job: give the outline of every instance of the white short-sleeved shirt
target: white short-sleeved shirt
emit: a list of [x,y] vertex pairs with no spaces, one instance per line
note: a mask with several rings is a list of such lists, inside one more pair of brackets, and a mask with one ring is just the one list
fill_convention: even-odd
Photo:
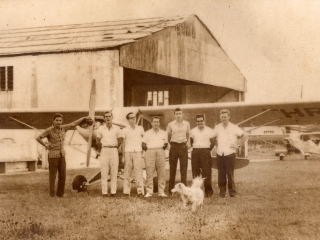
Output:
[[122,130],[123,132],[122,137],[123,135],[125,146],[125,152],[141,152],[142,150],[142,138],[144,135],[144,130],[142,126],[137,125],[133,128],[129,125]]
[[188,140],[186,134],[189,133],[190,133],[190,125],[188,121],[182,120],[182,123],[180,124],[175,120],[171,122],[170,122],[167,127],[167,132],[170,133],[171,133],[171,139],[170,141],[178,143],[187,142]]
[[244,132],[241,128],[234,124],[230,122],[228,122],[228,124],[226,128],[221,123],[215,126],[215,127],[213,131],[213,137],[217,137],[217,154],[221,156],[224,155],[229,155],[233,153],[236,153],[236,149],[232,148],[231,149],[231,144],[234,144],[236,147],[238,144],[238,137],[241,137],[244,133]]
[[190,136],[193,140],[193,148],[210,148],[211,143],[209,139],[213,138],[213,129],[209,128],[211,127],[203,126],[205,127],[201,130],[197,127],[193,128],[190,133]]
[[118,126],[114,125],[113,124],[109,131],[108,127],[105,125],[104,125],[97,129],[97,137],[101,139],[101,141],[102,147],[109,146],[118,146],[118,142],[117,139],[122,137],[121,133],[121,129]]
[[167,132],[164,131],[160,129],[158,130],[160,131],[156,132],[152,129],[146,131],[142,141],[145,143],[146,143],[148,149],[161,148],[163,147],[165,143],[168,143],[168,137]]

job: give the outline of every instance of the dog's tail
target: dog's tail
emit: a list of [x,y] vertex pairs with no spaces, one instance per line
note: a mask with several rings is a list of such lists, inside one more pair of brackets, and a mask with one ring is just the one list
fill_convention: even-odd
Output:
[[201,188],[202,184],[203,186],[204,178],[200,177],[197,177],[192,180],[192,184],[191,187],[196,188]]

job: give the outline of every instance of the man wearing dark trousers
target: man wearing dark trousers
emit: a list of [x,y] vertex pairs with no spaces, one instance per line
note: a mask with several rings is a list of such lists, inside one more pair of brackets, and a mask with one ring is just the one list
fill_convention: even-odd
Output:
[[220,111],[220,117],[221,123],[215,126],[213,135],[216,139],[217,143],[217,155],[218,177],[218,185],[220,189],[220,197],[224,198],[226,195],[226,188],[228,185],[228,190],[230,197],[236,197],[237,193],[235,185],[234,176],[235,156],[236,152],[247,139],[247,134],[240,128],[236,125],[230,122],[230,113],[228,109],[224,109]]
[[190,130],[190,125],[188,121],[183,120],[183,110],[177,107],[174,111],[175,120],[169,123],[167,127],[168,139],[171,145],[169,153],[170,176],[169,179],[169,194],[175,185],[175,180],[178,158],[180,162],[181,182],[186,185],[187,176],[188,160],[188,154],[187,143],[189,138]]
[[[35,139],[49,151],[48,159],[49,165],[49,193],[53,198],[56,194],[57,197],[63,197],[64,193],[66,177],[66,166],[64,144],[65,134],[67,130],[69,130],[74,127],[85,121],[88,123],[92,124],[92,121],[90,117],[84,117],[77,120],[69,124],[62,125],[63,117],[60,113],[56,113],[53,117],[53,125],[47,129]],[[58,171],[58,182],[57,191],[55,191],[55,180]],[[43,142],[43,138],[48,138],[48,143]]]
[[213,130],[209,127],[205,126],[204,117],[203,115],[196,115],[196,121],[197,127],[193,128],[190,133],[190,141],[193,148],[191,155],[192,174],[194,178],[201,175],[204,178],[205,196],[209,197],[213,195],[213,191],[211,183],[212,175],[212,166],[211,151],[214,145]]

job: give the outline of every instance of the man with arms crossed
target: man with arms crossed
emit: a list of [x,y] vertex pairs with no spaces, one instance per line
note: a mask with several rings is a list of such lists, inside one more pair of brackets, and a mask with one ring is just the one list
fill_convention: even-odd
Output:
[[144,195],[143,171],[142,166],[142,138],[144,135],[144,131],[143,127],[136,124],[136,116],[133,112],[129,112],[126,116],[127,121],[128,119],[129,125],[123,129],[123,142],[122,146],[124,155],[123,154],[124,172],[124,181],[123,185],[124,185],[123,193],[126,195],[130,195],[131,189],[131,175],[133,170],[134,174],[134,178],[137,184],[137,191],[138,195]]
[[100,157],[101,173],[101,179],[102,195],[106,197],[108,194],[108,181],[109,169],[110,171],[111,193],[112,198],[116,195],[117,187],[117,177],[118,171],[119,157],[118,148],[120,148],[122,142],[121,133],[121,129],[117,126],[112,123],[113,117],[112,112],[105,112],[104,117],[106,124],[102,126],[97,130],[97,134],[96,141],[98,149],[101,153]]
[[[53,117],[53,125],[47,129],[35,139],[49,151],[48,159],[49,165],[49,193],[53,198],[56,194],[57,197],[63,197],[64,193],[66,177],[66,166],[64,144],[65,136],[65,132],[85,121],[89,124],[92,124],[92,121],[90,117],[84,117],[77,120],[69,124],[62,125],[63,117],[60,113],[56,113]],[[57,171],[58,173],[58,183],[57,190],[55,193],[55,182]],[[42,141],[43,137],[48,139],[48,144]]]
[[186,185],[187,176],[188,160],[188,155],[187,142],[189,138],[190,130],[190,125],[188,121],[183,120],[183,112],[180,108],[176,108],[174,111],[175,120],[169,123],[167,127],[168,139],[171,145],[169,153],[170,174],[169,183],[169,192],[174,188],[175,184],[175,180],[178,158],[180,162],[181,182]]
[[153,117],[151,122],[152,128],[146,132],[143,138],[142,143],[142,148],[146,151],[145,156],[146,169],[147,179],[147,183],[146,190],[147,192],[145,196],[147,198],[152,196],[153,192],[153,183],[154,173],[157,169],[158,185],[158,196],[163,197],[168,197],[164,192],[165,186],[165,166],[166,158],[164,149],[167,147],[168,142],[167,133],[159,128],[160,124],[160,117]]
[[220,117],[221,123],[215,126],[213,135],[216,139],[217,143],[217,155],[218,177],[218,185],[220,189],[220,197],[224,198],[226,195],[226,187],[228,184],[228,190],[230,197],[236,197],[236,193],[237,194],[234,180],[234,176],[235,156],[236,152],[247,139],[247,134],[240,128],[236,125],[230,122],[230,113],[228,109],[224,109],[220,111]]
[[213,195],[213,191],[211,183],[212,175],[212,166],[211,151],[214,145],[213,130],[209,127],[205,126],[204,117],[203,115],[196,115],[196,121],[197,127],[193,128],[190,133],[190,138],[191,144],[193,148],[191,155],[191,161],[193,178],[202,175],[203,178],[205,178],[204,182],[205,192],[205,197],[209,197]]

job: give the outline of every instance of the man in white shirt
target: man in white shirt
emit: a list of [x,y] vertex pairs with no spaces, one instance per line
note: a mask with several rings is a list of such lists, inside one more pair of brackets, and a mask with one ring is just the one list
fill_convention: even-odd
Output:
[[148,130],[145,134],[142,141],[142,146],[143,150],[146,150],[145,157],[146,168],[147,180],[146,190],[147,192],[145,196],[147,198],[152,196],[153,192],[153,183],[154,173],[157,169],[158,185],[158,196],[163,197],[168,197],[164,192],[165,186],[165,166],[166,158],[164,149],[167,147],[168,142],[168,138],[167,133],[159,128],[160,124],[160,118],[156,116],[152,118],[151,126],[152,124],[152,129]]
[[112,112],[105,112],[104,117],[106,124],[100,127],[97,131],[97,137],[96,141],[98,149],[98,152],[101,151],[100,159],[101,171],[101,176],[102,196],[108,196],[108,181],[109,169],[110,171],[111,193],[112,198],[116,195],[117,187],[117,179],[119,160],[119,156],[118,149],[121,145],[122,141],[121,134],[121,129],[117,126],[112,124],[113,117]]
[[177,107],[174,111],[175,120],[169,123],[167,127],[168,139],[170,143],[169,160],[170,168],[169,189],[169,193],[173,189],[175,185],[175,181],[177,164],[179,158],[180,164],[181,182],[186,185],[187,178],[188,158],[188,152],[187,143],[189,138],[190,130],[190,125],[188,121],[183,120],[183,110]]
[[136,124],[136,116],[133,112],[129,112],[126,116],[127,121],[128,119],[129,125],[123,129],[123,142],[122,146],[124,155],[123,154],[124,172],[124,181],[123,186],[124,184],[123,193],[126,195],[130,195],[131,189],[131,175],[133,171],[135,181],[137,185],[137,191],[138,195],[144,195],[143,171],[142,166],[142,138],[144,135],[144,131],[143,127]]
[[215,126],[213,135],[216,139],[217,143],[217,154],[218,176],[218,185],[220,189],[220,197],[225,197],[226,193],[226,186],[228,186],[228,190],[230,197],[236,197],[236,193],[237,194],[234,180],[234,176],[235,156],[236,152],[247,139],[247,134],[240,128],[236,125],[230,122],[230,113],[228,109],[224,109],[220,111],[220,117],[221,123]]
[[196,115],[196,121],[197,127],[193,128],[190,133],[190,138],[191,144],[193,148],[191,155],[191,161],[193,178],[202,175],[203,178],[205,178],[204,182],[205,192],[205,197],[209,197],[213,195],[213,191],[211,183],[212,173],[212,166],[211,151],[214,145],[213,130],[209,127],[205,126],[204,117],[203,115]]

